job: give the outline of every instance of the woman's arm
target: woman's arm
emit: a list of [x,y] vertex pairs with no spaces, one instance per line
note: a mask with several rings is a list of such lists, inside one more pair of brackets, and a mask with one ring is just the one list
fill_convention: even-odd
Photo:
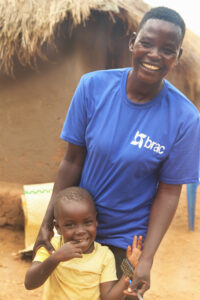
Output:
[[141,292],[143,294],[150,286],[150,271],[153,263],[153,259],[157,249],[171,222],[175,213],[178,203],[181,191],[182,185],[177,185],[167,184],[160,182],[157,193],[152,206],[149,222],[147,234],[145,240],[143,249],[136,271],[134,278],[131,285],[132,289],[134,289],[141,285],[143,285]]
[[53,234],[53,226],[54,212],[53,214],[55,195],[61,190],[70,186],[74,186],[79,184],[86,153],[86,148],[81,146],[74,145],[70,143],[67,143],[67,149],[64,157],[60,164],[58,171],[57,177],[55,182],[51,198],[45,215],[36,241],[34,247],[34,254],[39,247],[43,246],[50,251],[54,250],[50,243],[50,239]]

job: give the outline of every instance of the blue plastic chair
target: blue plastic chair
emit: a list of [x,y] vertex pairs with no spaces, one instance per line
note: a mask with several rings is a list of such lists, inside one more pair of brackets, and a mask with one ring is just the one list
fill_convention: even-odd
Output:
[[200,172],[199,175],[199,182],[188,184],[187,185],[187,200],[188,218],[188,226],[189,230],[193,230],[194,231],[195,218],[195,214],[196,198],[196,194],[197,188],[200,183]]

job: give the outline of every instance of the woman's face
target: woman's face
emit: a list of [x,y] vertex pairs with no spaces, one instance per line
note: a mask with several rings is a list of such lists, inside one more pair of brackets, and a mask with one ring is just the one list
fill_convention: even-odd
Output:
[[130,42],[130,49],[132,53],[132,60],[134,71],[135,79],[147,84],[151,84],[160,83],[166,75],[175,65],[178,61],[181,55],[182,51],[181,47],[182,39],[181,29],[179,26],[172,23],[161,20],[155,19],[148,19],[138,33],[137,36],[133,36]]

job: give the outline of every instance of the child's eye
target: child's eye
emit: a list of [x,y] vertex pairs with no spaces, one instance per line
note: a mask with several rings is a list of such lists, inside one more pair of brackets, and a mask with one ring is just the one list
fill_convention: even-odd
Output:
[[89,225],[93,223],[93,220],[88,220],[84,222],[86,223],[84,224]]
[[150,43],[145,41],[141,41],[142,46],[146,48],[150,48],[151,46],[151,44]]
[[75,224],[69,223],[65,225],[65,227],[72,228],[74,225]]

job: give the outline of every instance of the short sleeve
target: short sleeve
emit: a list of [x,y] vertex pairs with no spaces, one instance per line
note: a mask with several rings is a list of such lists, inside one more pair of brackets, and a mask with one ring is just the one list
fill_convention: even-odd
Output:
[[47,251],[45,247],[41,247],[41,249],[40,247],[36,253],[35,258],[34,256],[33,262],[38,261],[38,262],[42,262],[47,259],[50,255],[48,251]]
[[84,146],[85,144],[85,134],[87,119],[87,106],[84,88],[84,77],[83,75],[76,89],[70,105],[68,110],[62,131],[60,137],[64,140],[79,146]]
[[113,281],[117,280],[116,272],[115,259],[113,253],[112,254],[111,250],[107,249],[107,251],[104,262],[101,275],[100,282],[101,283],[107,282],[109,281]]
[[191,118],[187,120],[187,124],[180,129],[176,140],[174,144],[170,150],[169,155],[163,163],[160,172],[160,181],[170,184],[185,184],[190,183],[197,182],[199,177],[200,157],[200,116],[196,114],[196,118]]
[[[33,260],[33,261],[37,261],[42,262],[45,260],[51,255],[45,247],[40,247],[37,251],[35,256]],[[59,235],[54,236],[51,240],[51,243],[55,250],[56,250],[61,247],[61,236]]]

